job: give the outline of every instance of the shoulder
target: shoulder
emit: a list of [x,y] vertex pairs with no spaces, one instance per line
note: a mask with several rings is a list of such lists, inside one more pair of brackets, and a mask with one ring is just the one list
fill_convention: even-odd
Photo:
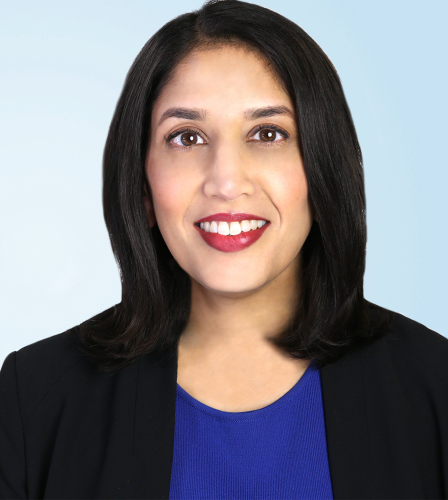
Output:
[[29,371],[34,372],[38,369],[48,372],[57,372],[61,369],[65,368],[69,365],[80,362],[81,358],[79,355],[77,335],[78,326],[74,326],[66,331],[27,345],[16,352],[16,363],[21,367],[22,371],[31,370]]
[[446,362],[448,354],[448,339],[440,334],[428,328],[422,324],[394,311],[392,325],[392,333],[387,340],[392,343],[397,343],[397,348],[406,347],[407,350],[418,358],[424,360],[430,360],[432,364],[440,365],[446,367]]
[[396,312],[391,311],[392,319],[389,332],[384,335],[377,341],[377,345],[373,344],[372,349],[379,352],[387,350],[392,359],[400,360],[404,363],[407,361],[415,366],[417,364],[424,365],[430,370],[442,377],[448,382],[448,339],[440,334],[428,328],[424,325],[405,316]]
[[339,358],[323,367],[322,372],[325,385],[335,390],[337,385],[355,385],[362,382],[364,393],[381,405],[387,400],[386,395],[392,395],[396,398],[404,397],[414,401],[416,405],[425,400],[430,406],[435,404],[448,410],[448,339],[424,325],[401,314],[370,304],[370,314],[376,325],[374,332],[369,338],[360,338],[358,344]]
[[79,391],[83,386],[88,387],[95,380],[109,376],[99,372],[96,366],[81,350],[81,344],[78,337],[78,325],[61,333],[41,340],[9,354],[3,364],[0,375],[1,398],[8,399],[19,397],[19,402],[25,423],[48,396],[58,394],[58,399],[62,400],[66,397]]
[[82,361],[83,360],[77,335],[77,325],[62,333],[57,334],[33,343],[9,354],[6,358],[4,362],[3,368],[14,364],[16,369],[21,377],[34,377],[38,374],[50,377],[55,376],[59,376],[70,367]]
[[440,498],[442,494],[438,489],[444,480],[442,470],[447,464],[442,450],[448,449],[448,339],[419,323],[396,312],[384,310],[374,305],[370,309],[372,320],[377,325],[369,339],[363,338],[355,348],[321,369],[322,389],[329,455],[335,467],[335,477],[338,488],[345,489],[347,485],[338,482],[338,477],[344,478],[354,467],[358,472],[353,476],[355,483],[364,486],[368,484],[374,498],[409,498],[413,490],[419,498]]
[[448,411],[448,339],[423,325],[396,312],[384,310],[373,305],[373,315],[378,317],[387,315],[390,319],[389,326],[384,321],[381,328],[377,327],[375,334],[336,360],[322,367],[322,387],[327,410],[336,418],[343,410],[341,401],[348,408],[359,407],[369,415],[369,422],[396,422],[413,421],[417,427],[433,421],[445,422]]
[[80,364],[87,368],[88,363],[80,348],[80,344],[78,338],[78,326],[74,326],[66,331],[41,340],[27,346],[17,351],[15,355],[17,369],[20,376],[25,378],[36,376],[37,373],[49,378],[60,377],[75,366]]
[[383,379],[384,383],[398,383],[410,390],[435,391],[440,395],[448,396],[448,339],[422,324],[396,312],[389,311],[391,321],[388,330],[377,335],[375,340],[352,354],[361,360],[367,378],[371,378],[366,373],[375,374],[371,379]]
[[91,354],[81,334],[81,326],[108,316],[113,308],[109,308],[84,322],[59,334],[38,341],[8,355],[3,364],[0,374],[0,407],[7,405],[19,407],[22,414],[23,422],[27,422],[33,417],[45,419],[50,414],[56,414],[64,409],[66,414],[79,409],[86,411],[89,404],[92,412],[98,412],[100,408],[108,408],[113,402],[112,394],[118,394],[126,400],[137,389],[136,381],[141,379],[143,383],[159,387],[164,385],[167,372],[170,376],[176,376],[175,357],[171,353],[151,353],[143,354],[122,368],[108,370],[103,368]]
[[63,332],[46,338],[26,346],[17,351],[10,354],[6,359],[4,365],[8,366],[14,363],[19,383],[22,382],[31,387],[38,382],[45,386],[67,376],[72,372],[82,373],[92,376],[99,372],[97,365],[86,355],[86,349],[81,340],[80,331],[80,326],[88,323],[92,323],[109,314],[113,308],[109,308],[86,321]]

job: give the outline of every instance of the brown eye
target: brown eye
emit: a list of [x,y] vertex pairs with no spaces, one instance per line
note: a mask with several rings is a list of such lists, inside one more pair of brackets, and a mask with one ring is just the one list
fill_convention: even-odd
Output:
[[182,131],[172,133],[165,141],[170,144],[184,149],[197,145],[205,144],[204,140],[199,133],[193,130],[180,130]]
[[197,143],[197,136],[195,133],[187,132],[183,132],[180,137],[181,143],[185,146],[191,146]]
[[277,133],[276,131],[271,129],[265,128],[266,129],[261,129],[259,132],[261,140],[265,142],[271,142],[275,140]]
[[257,128],[255,134],[251,137],[257,142],[264,143],[265,146],[283,143],[289,139],[289,134],[285,131],[279,128],[275,125],[263,125],[258,127]]

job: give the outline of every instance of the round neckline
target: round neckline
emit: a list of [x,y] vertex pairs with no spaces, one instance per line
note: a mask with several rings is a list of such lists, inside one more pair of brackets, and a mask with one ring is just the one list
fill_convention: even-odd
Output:
[[177,396],[201,413],[205,414],[212,418],[224,421],[247,421],[267,417],[280,409],[299,393],[315,371],[319,369],[313,359],[304,373],[294,386],[278,399],[272,403],[264,407],[258,409],[240,412],[228,412],[211,407],[194,398],[177,383]]

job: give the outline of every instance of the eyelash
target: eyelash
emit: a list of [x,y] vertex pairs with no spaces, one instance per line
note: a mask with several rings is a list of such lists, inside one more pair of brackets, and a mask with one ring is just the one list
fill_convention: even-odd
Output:
[[[252,135],[254,135],[261,130],[266,129],[271,129],[279,133],[284,137],[284,141],[269,142],[261,141],[253,141],[255,142],[259,142],[263,144],[262,148],[263,147],[272,147],[278,145],[279,142],[284,142],[289,139],[289,134],[278,126],[271,124],[264,124],[256,127],[256,128]],[[196,146],[200,146],[202,144],[196,144],[189,146],[177,146],[170,144],[170,141],[179,135],[186,132],[190,132],[198,135],[204,139],[199,131],[195,129],[191,128],[187,128],[171,133],[166,139],[166,143],[171,147],[187,150],[189,150]]]

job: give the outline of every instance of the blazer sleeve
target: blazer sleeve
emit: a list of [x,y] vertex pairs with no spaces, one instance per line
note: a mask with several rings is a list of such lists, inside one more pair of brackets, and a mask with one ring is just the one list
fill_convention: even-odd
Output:
[[22,418],[18,396],[17,380],[16,373],[16,351],[7,356],[0,372],[0,499],[21,499],[28,498],[26,482],[26,464],[25,447]]

